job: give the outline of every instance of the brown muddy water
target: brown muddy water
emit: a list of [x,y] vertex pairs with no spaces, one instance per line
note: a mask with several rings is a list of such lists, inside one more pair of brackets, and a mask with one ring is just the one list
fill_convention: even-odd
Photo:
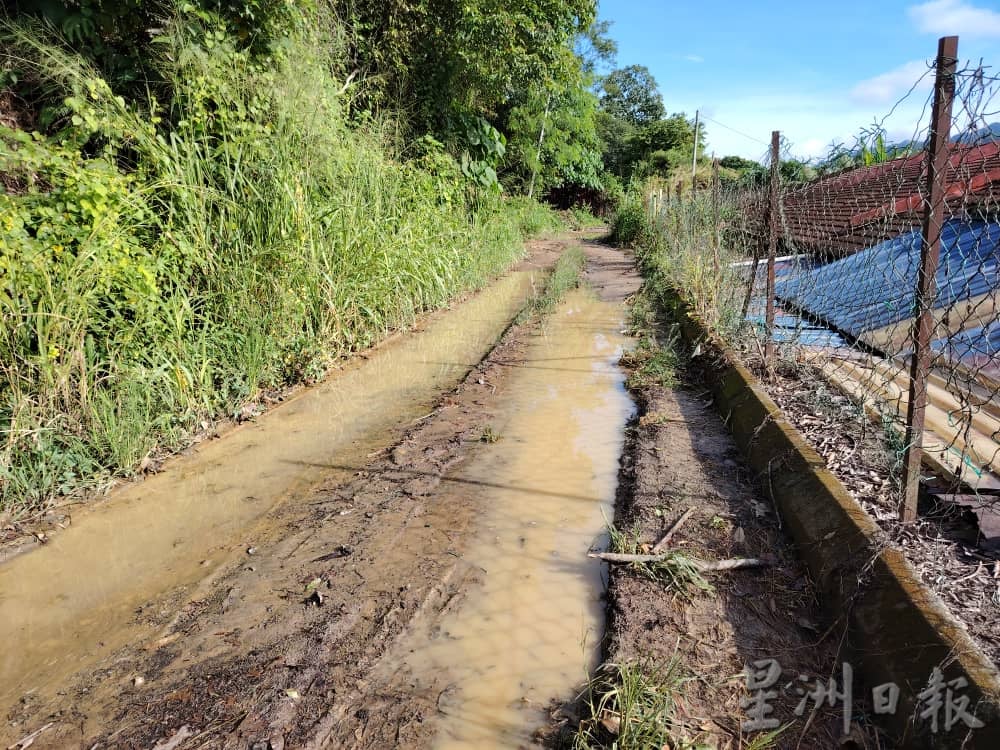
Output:
[[170,595],[206,579],[225,562],[245,553],[267,521],[265,514],[280,502],[298,499],[330,473],[329,465],[351,465],[358,453],[390,444],[396,427],[424,414],[442,390],[455,386],[471,364],[485,355],[543,277],[537,271],[510,274],[467,301],[431,319],[423,331],[400,337],[258,420],[171,463],[165,471],[142,482],[123,486],[108,500],[74,516],[73,525],[46,545],[0,566],[0,705],[7,706],[29,691],[57,690],[69,676],[128,643],[151,637],[154,629],[136,612],[152,607],[170,611]]
[[524,360],[510,363],[515,370],[501,400],[502,413],[491,428],[498,441],[484,447],[459,474],[470,483],[470,500],[483,510],[476,537],[464,559],[481,571],[482,587],[475,587],[432,634],[415,634],[402,650],[409,681],[417,690],[433,681],[449,684],[437,704],[442,713],[436,746],[442,748],[516,747],[530,743],[532,730],[545,723],[550,700],[571,697],[595,665],[603,626],[603,570],[600,562],[587,558],[587,550],[602,538],[606,520],[611,518],[625,425],[634,408],[617,362],[628,341],[622,334],[623,307],[599,300],[588,290],[574,290],[531,342]]

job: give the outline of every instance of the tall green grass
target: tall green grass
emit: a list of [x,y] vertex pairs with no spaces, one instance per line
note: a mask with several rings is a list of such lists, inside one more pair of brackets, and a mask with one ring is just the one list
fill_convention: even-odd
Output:
[[529,314],[545,315],[551,313],[571,289],[578,287],[581,282],[581,277],[586,265],[586,258],[583,248],[578,245],[573,245],[565,250],[557,260],[547,281],[543,292],[534,298],[524,314],[525,318]]
[[750,257],[745,238],[732,233],[728,237],[721,234],[735,208],[731,206],[727,196],[723,196],[719,220],[717,221],[710,192],[706,190],[692,197],[689,193],[683,201],[671,201],[659,207],[655,216],[650,213],[646,190],[635,186],[623,200],[612,222],[612,241],[634,248],[646,283],[646,291],[656,306],[662,305],[666,294],[678,293],[708,325],[722,332],[734,334],[739,327],[744,283],[732,262]]
[[521,255],[524,234],[557,228],[552,212],[532,203],[470,193],[453,158],[430,145],[415,162],[398,161],[391,122],[348,127],[340,66],[343,43],[329,19],[305,19],[285,51],[265,67],[220,38],[205,45],[212,31],[178,18],[158,44],[162,80],[155,90],[168,101],[127,101],[112,92],[95,69],[52,39],[45,27],[0,26],[0,42],[11,62],[66,99],[68,129],[47,139],[0,128],[0,173],[16,188],[0,194],[0,260],[0,509],[17,516],[37,509],[56,496],[92,487],[112,476],[132,473],[151,452],[177,449],[206,423],[256,399],[262,389],[315,380],[336,358],[371,345],[461,291],[480,287]]

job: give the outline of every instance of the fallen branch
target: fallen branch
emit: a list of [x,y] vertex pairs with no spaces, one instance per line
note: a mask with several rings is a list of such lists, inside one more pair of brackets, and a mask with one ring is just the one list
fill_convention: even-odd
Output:
[[665,534],[654,546],[651,551],[655,554],[660,553],[666,546],[681,527],[694,512],[696,508],[692,507],[686,510],[677,520]]
[[37,730],[27,735],[17,742],[12,745],[8,746],[7,750],[25,750],[30,747],[41,734],[53,726],[54,726],[54,722],[49,722]]
[[[693,565],[701,572],[725,571],[737,569],[767,567],[773,564],[770,560],[758,558],[736,558],[717,561],[705,561],[694,558],[688,558]],[[600,559],[608,562],[623,563],[643,563],[660,562],[669,558],[674,553],[652,554],[629,554],[602,552],[589,552],[588,557]]]
[[188,725],[183,725],[176,731],[172,737],[168,739],[160,740],[153,748],[153,750],[175,750],[186,740],[197,735]]
[[694,561],[702,572],[724,571],[737,569],[767,567],[773,565],[772,561],[759,558],[734,558],[717,561]]

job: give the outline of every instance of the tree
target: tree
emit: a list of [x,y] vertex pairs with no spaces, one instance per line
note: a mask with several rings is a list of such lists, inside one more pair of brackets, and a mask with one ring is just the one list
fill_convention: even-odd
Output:
[[733,155],[722,157],[719,162],[721,168],[735,170],[742,172],[759,168],[761,165],[756,161]]
[[519,93],[534,83],[560,78],[579,67],[571,46],[579,34],[590,27],[596,16],[595,0],[382,0],[332,0],[338,16],[346,19],[353,33],[355,64],[378,83],[381,96],[359,103],[366,107],[392,106],[405,101],[417,131],[443,132],[454,106],[494,121]]
[[627,179],[631,171],[631,165],[633,161],[630,143],[638,128],[630,122],[616,117],[604,109],[600,109],[597,113],[596,124],[598,134],[602,144],[603,159],[606,170],[623,180]]
[[602,93],[600,99],[602,109],[613,117],[637,127],[642,127],[662,119],[665,114],[663,102],[654,77],[645,66],[634,65],[611,72],[602,82]]
[[508,185],[520,182],[529,186],[528,192],[541,195],[554,188],[600,191],[603,187],[602,144],[597,131],[598,99],[593,91],[594,71],[597,60],[608,61],[614,52],[614,43],[606,38],[607,22],[595,23],[579,36],[574,46],[577,63],[576,69],[567,68],[567,74],[558,79],[537,82],[524,91],[506,119],[509,134],[510,158],[505,180]]
[[[686,151],[689,161],[694,145],[694,123],[688,119],[683,113],[676,113],[667,118],[651,122],[641,127],[632,138],[631,143],[635,160],[644,158],[655,151]],[[700,136],[701,145],[705,142]],[[700,130],[702,137],[704,132]]]
[[617,43],[608,36],[611,25],[611,21],[601,20],[595,22],[578,36],[574,46],[577,57],[581,60],[581,67],[586,74],[593,76],[597,74],[598,68],[602,63],[609,66],[613,65],[618,50]]

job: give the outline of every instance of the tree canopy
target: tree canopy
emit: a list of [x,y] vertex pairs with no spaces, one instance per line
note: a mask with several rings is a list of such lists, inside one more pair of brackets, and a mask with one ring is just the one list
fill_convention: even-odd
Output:
[[602,93],[600,99],[602,109],[612,116],[635,127],[642,127],[660,120],[664,117],[665,113],[662,97],[653,76],[645,66],[634,65],[611,72],[602,82]]

